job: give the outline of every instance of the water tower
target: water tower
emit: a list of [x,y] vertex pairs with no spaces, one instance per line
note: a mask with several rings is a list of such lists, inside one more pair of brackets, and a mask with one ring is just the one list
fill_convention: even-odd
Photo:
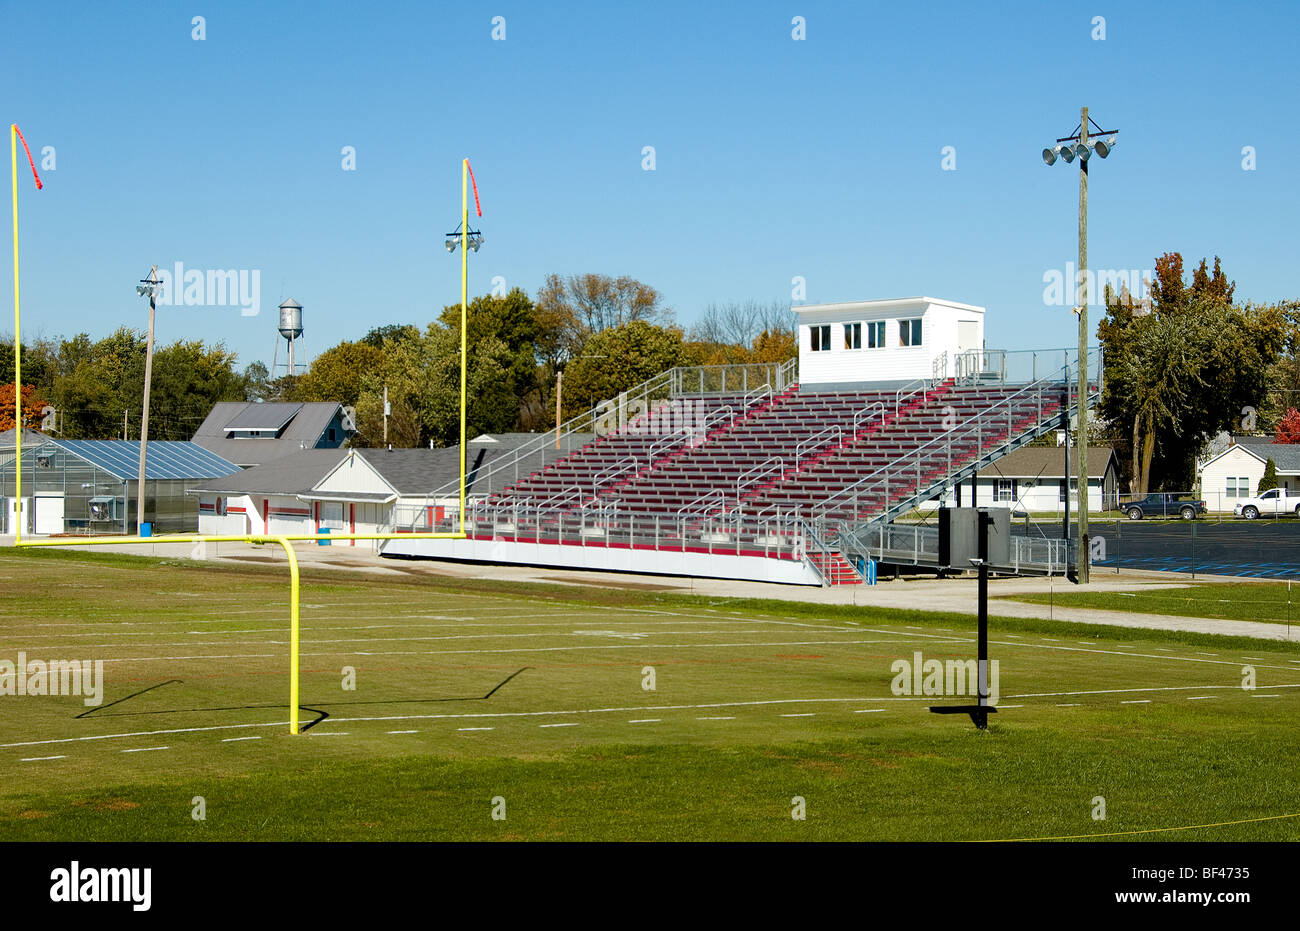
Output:
[[300,340],[303,334],[302,317],[302,306],[290,297],[279,306],[279,321],[278,334],[288,342],[287,374],[292,375],[296,374],[295,361],[295,343]]

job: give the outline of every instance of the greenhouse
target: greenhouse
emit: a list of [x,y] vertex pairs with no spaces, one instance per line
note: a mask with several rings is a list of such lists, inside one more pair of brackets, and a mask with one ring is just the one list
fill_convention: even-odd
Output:
[[[140,446],[139,441],[55,439],[27,429],[22,440],[22,508],[24,534],[134,534],[137,526],[138,473]],[[240,468],[190,441],[153,441],[146,444],[145,519],[153,533],[197,532],[198,514],[185,492],[202,481],[237,473]],[[3,533],[12,535],[15,526],[16,446],[12,429],[0,435],[0,494],[3,498]]]

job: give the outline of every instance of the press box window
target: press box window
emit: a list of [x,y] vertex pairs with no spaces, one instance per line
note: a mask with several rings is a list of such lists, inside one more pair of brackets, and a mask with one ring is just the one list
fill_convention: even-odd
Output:
[[905,347],[922,345],[922,319],[917,319],[899,320],[900,340],[900,345]]
[[885,348],[885,321],[867,323],[867,344],[868,348]]
[[844,324],[844,348],[847,350],[853,350],[862,348],[862,323],[853,323],[851,324]]
[[830,333],[831,329],[830,325],[810,326],[811,342],[811,351],[829,351],[831,348]]

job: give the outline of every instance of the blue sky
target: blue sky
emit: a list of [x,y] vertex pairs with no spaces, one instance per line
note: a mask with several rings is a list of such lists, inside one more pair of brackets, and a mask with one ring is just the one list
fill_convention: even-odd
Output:
[[[1114,155],[1091,168],[1090,263],[1094,268],[1147,269],[1163,251],[1221,257],[1242,301],[1300,297],[1297,233],[1295,64],[1300,4],[1151,4],[1102,0],[1093,4],[651,3],[190,3],[2,4],[4,122],[18,122],[37,155],[52,145],[57,163],[40,192],[20,176],[24,335],[102,335],[123,324],[143,328],[147,313],[133,286],[151,266],[260,271],[262,313],[248,317],[231,307],[163,307],[157,338],[221,340],[246,362],[272,359],[276,304],[290,295],[303,304],[308,355],[386,322],[426,323],[459,297],[459,263],[441,244],[460,216],[459,159],[468,154],[481,185],[485,247],[470,259],[470,293],[486,293],[496,275],[535,294],[547,273],[631,275],[657,287],[687,326],[709,302],[790,300],[792,277],[804,277],[809,302],[929,295],[987,306],[986,339],[992,349],[1072,346],[1075,322],[1067,307],[1045,307],[1043,274],[1076,258],[1077,168],[1041,164],[1041,147],[1073,131],[1084,103],[1103,127],[1122,130]],[[342,170],[342,147],[356,147],[356,171]],[[941,170],[944,146],[956,148],[956,171]],[[1242,170],[1243,146],[1255,147],[1257,169]],[[655,146],[655,171],[642,170],[643,146]],[[493,16],[505,17],[506,40],[492,40]],[[795,15],[806,20],[806,40],[791,39]],[[193,40],[193,16],[205,17],[206,39]],[[1105,16],[1105,40],[1094,40],[1094,16]]]

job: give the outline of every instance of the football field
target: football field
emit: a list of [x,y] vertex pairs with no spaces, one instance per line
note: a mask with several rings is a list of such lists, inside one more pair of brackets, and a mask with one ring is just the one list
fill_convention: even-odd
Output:
[[[310,567],[303,572],[300,736],[289,735],[287,573],[281,568],[72,552],[5,551],[0,558],[0,659],[14,669],[0,699],[0,829],[9,839],[78,840],[430,839],[987,840],[1057,837],[1175,840],[1300,840],[1300,785],[1293,776],[1300,745],[1300,648],[1282,643],[994,618],[989,629],[999,708],[985,733],[961,716],[934,715],[927,707],[971,700],[927,691],[962,687],[963,662],[974,657],[974,603],[969,616],[777,602],[733,601],[647,591],[465,580],[402,573],[384,576]],[[86,663],[79,694],[34,694],[32,663]]]

